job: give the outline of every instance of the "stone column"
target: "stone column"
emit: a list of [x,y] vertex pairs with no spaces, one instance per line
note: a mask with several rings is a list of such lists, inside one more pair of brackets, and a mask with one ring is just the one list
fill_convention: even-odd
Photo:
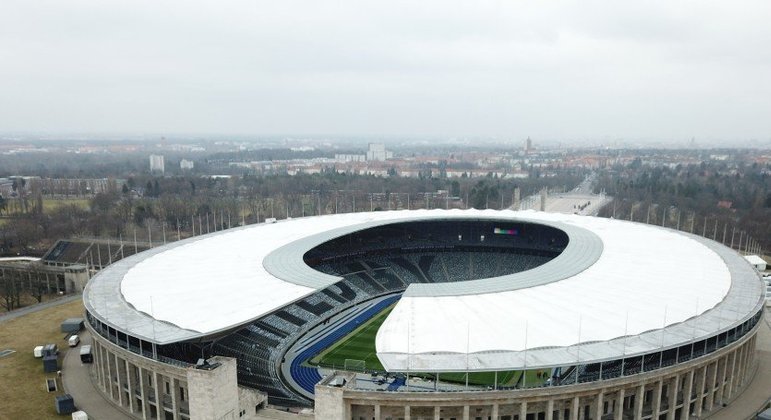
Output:
[[722,405],[725,399],[726,383],[727,379],[728,369],[729,355],[724,355],[726,356],[721,357],[721,368],[719,374],[719,378],[717,398],[717,403]]
[[555,420],[553,419],[554,405],[554,401],[551,397],[547,402],[546,407],[545,420]]
[[160,375],[156,372],[152,371],[154,395],[156,408],[158,418],[162,418],[164,415],[162,400],[160,390]]
[[614,420],[622,420],[624,407],[625,390],[623,388],[617,392],[617,399],[614,412]]
[[748,376],[748,372],[750,371],[752,358],[752,354],[753,352],[749,350],[752,348],[750,344],[753,340],[748,340],[744,346],[744,359],[742,371],[742,380],[741,384],[742,386],[746,383]]
[[571,420],[579,420],[579,397],[575,395],[572,399],[571,407],[570,412]]
[[179,379],[173,378],[169,378],[170,382],[170,386],[172,407],[172,412],[175,420],[179,420],[180,416],[181,399],[179,393]]
[[[434,409],[434,420],[440,420],[441,411],[441,407],[439,406],[435,406]],[[380,418],[377,418],[377,420],[380,420]]]
[[713,408],[715,400],[714,401],[716,385],[718,366],[718,362],[716,361],[710,365],[708,385],[707,388],[708,393],[705,407],[706,411],[711,411]]
[[142,418],[145,420],[149,419],[150,414],[149,411],[149,392],[150,386],[148,380],[149,375],[147,373],[142,367],[139,367],[139,381],[140,391],[142,402],[141,401],[142,407]]
[[374,416],[375,420],[380,420],[381,418],[381,408],[379,404],[375,404],[374,407]]
[[645,386],[646,385],[642,384],[638,386],[635,396],[635,420],[641,420],[642,418],[643,403],[644,401]]
[[526,419],[527,411],[527,402],[525,401],[520,404],[520,411],[519,418],[523,420]]
[[124,359],[126,375],[126,380],[128,392],[128,401],[129,409],[131,413],[136,413],[134,390],[134,386],[135,376],[133,372],[132,366],[127,359],[125,361]]
[[410,406],[409,405],[405,405],[404,410],[404,419],[407,420],[411,420],[410,410]]
[[117,355],[118,354],[113,354],[115,366],[116,379],[117,387],[118,398],[117,400],[119,405],[122,407],[124,406],[123,397],[123,392],[121,380],[120,365],[120,360]]
[[470,407],[467,405],[466,404],[463,408],[463,420],[469,420],[470,418]]
[[499,405],[498,403],[494,403],[492,404],[491,413],[491,418],[494,420],[498,420],[499,414]]
[[694,369],[691,369],[688,373],[685,382],[685,387],[683,393],[683,407],[682,412],[680,417],[683,419],[690,419],[690,405],[692,397],[694,374]]
[[659,380],[656,384],[656,387],[654,388],[652,406],[652,419],[658,419],[660,415],[661,407],[661,401],[663,385],[663,380]]
[[728,381],[726,391],[726,399],[730,399],[733,394],[735,382],[736,364],[736,352],[732,351],[730,354],[731,361],[730,365]]
[[112,400],[115,400],[114,389],[113,373],[112,364],[112,354],[105,349],[105,359],[107,370],[107,380],[106,384],[109,389],[109,394]]
[[698,376],[698,384],[696,392],[696,398],[694,410],[693,416],[700,417],[702,413],[704,404],[704,390],[706,383],[707,369],[708,365],[704,365],[699,369]]
[[668,388],[668,409],[667,420],[675,420],[675,415],[677,403],[677,397],[679,386],[679,375],[675,375],[670,381]]
[[106,394],[107,392],[107,385],[109,377],[107,373],[107,368],[105,363],[106,359],[105,359],[103,351],[104,351],[103,346],[94,339],[94,343],[97,347],[95,353],[99,356],[96,359],[99,382],[103,392]]
[[736,377],[734,381],[734,391],[735,393],[742,384],[743,370],[742,372],[744,357],[743,346],[733,351],[737,354],[738,360],[736,370]]
[[601,418],[604,413],[603,414],[604,408],[604,391],[600,391],[597,395],[595,402],[595,415],[592,420],[598,419],[597,420]]

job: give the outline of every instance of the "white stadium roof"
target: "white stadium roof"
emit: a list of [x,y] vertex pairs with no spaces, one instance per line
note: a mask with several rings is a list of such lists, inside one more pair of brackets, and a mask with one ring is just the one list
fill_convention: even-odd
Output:
[[153,249],[113,264],[93,278],[83,295],[88,310],[99,319],[131,335],[160,344],[203,338],[243,325],[340,280],[336,277],[320,273],[302,264],[302,254],[320,243],[353,231],[394,222],[440,219],[498,219],[547,224],[567,231],[571,243],[560,256],[538,268],[509,276],[480,281],[411,285],[378,331],[376,342],[378,355],[387,370],[439,371],[490,370],[522,366],[564,365],[587,360],[605,360],[681,344],[736,325],[754,314],[753,308],[762,304],[761,283],[751,266],[733,251],[717,243],[685,233],[637,223],[589,217],[527,211],[421,210],[346,214],[303,218],[244,227],[197,237]]

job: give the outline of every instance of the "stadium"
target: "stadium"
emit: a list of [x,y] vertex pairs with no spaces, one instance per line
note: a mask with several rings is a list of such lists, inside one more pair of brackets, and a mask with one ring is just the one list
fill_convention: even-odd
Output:
[[699,417],[731,401],[754,372],[755,339],[764,304],[761,277],[740,255],[719,243],[692,234],[649,225],[602,218],[527,211],[425,210],[360,213],[309,217],[241,227],[187,239],[133,255],[107,267],[87,283],[83,297],[94,346],[96,381],[107,397],[137,418],[252,418],[266,404],[298,411],[312,409],[317,419],[634,419]]

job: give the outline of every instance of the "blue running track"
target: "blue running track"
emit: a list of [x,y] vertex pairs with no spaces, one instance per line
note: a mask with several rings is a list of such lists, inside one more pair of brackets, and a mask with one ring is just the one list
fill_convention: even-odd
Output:
[[364,322],[383,310],[401,297],[400,295],[385,299],[371,307],[325,337],[315,343],[303,351],[292,360],[290,368],[291,377],[301,388],[313,395],[315,385],[322,379],[317,368],[304,366],[302,364],[316,355],[355,329]]

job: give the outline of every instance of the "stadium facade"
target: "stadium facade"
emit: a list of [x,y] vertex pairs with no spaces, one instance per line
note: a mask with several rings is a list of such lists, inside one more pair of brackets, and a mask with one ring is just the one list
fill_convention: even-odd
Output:
[[[92,278],[83,295],[94,344],[97,382],[108,397],[138,418],[251,418],[259,406],[314,407],[318,419],[513,419],[688,418],[705,414],[735,398],[754,371],[756,333],[763,314],[763,287],[759,275],[738,253],[716,242],[680,231],[616,220],[538,212],[437,210],[360,213],[304,218],[250,226],[204,235],[149,250],[115,263]],[[309,365],[310,360],[386,308],[392,308],[375,335],[378,371],[364,374]],[[494,378],[488,383],[469,382],[476,374]]]

